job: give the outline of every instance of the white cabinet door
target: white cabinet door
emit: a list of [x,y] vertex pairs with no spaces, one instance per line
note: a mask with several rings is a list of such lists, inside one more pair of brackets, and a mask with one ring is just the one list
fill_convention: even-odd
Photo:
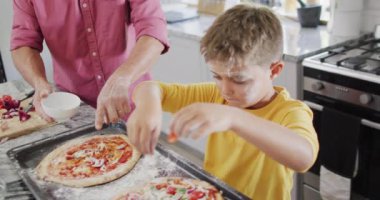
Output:
[[188,83],[201,82],[202,80],[202,73],[200,61],[199,42],[194,40],[188,39],[184,37],[181,38],[174,36],[169,37],[171,47],[166,54],[160,56],[157,64],[153,67],[152,71],[153,79],[168,82]]
[[[204,67],[207,67],[202,63],[199,47],[199,41],[194,40],[183,37],[169,36],[171,47],[168,53],[160,56],[158,63],[153,67],[152,71],[153,79],[166,82],[183,83],[189,83],[204,82],[206,76]],[[204,154],[206,142],[206,137],[199,140],[185,139],[181,138],[180,141],[199,151]],[[162,130],[167,133],[168,129],[169,123],[172,117],[170,113],[164,113],[163,118],[163,123]]]

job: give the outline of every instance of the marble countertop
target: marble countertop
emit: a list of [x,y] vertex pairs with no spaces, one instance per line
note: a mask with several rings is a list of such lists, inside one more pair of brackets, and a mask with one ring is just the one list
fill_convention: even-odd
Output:
[[[328,31],[326,26],[322,25],[315,28],[302,28],[295,20],[284,17],[279,17],[282,23],[284,34],[284,59],[290,61],[299,61],[306,57],[319,53],[327,49],[341,44],[347,42],[348,38],[333,37]],[[176,23],[168,24],[168,28],[169,36],[183,37],[194,40],[199,41],[216,18],[215,16],[202,14],[198,18]],[[197,8],[188,7],[185,9],[195,9]]]

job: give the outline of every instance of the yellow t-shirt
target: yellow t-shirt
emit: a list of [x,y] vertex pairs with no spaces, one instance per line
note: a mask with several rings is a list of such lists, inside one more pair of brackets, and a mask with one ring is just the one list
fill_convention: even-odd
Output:
[[[232,131],[225,131],[211,134],[208,139],[207,149],[205,154],[204,169],[219,178],[247,196],[256,200],[275,200],[290,199],[290,193],[293,183],[293,170],[283,165],[272,159],[254,145],[249,143]],[[274,100],[264,107],[259,109],[251,110],[246,109],[246,111],[263,118],[279,124],[292,130],[309,141],[312,146],[315,159],[319,148],[317,136],[313,127],[312,120],[312,112],[304,103],[290,98],[288,93],[284,88],[278,87],[274,87],[278,94]],[[160,83],[163,96],[162,104],[164,110],[173,113],[186,106],[196,102],[204,102],[211,103],[226,104],[225,100],[221,96],[218,89],[214,83],[205,83],[185,85],[179,84],[170,84]]]

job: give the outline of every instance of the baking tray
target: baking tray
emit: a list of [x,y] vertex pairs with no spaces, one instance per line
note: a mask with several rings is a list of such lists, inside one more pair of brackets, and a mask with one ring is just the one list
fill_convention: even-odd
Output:
[[83,188],[74,188],[55,183],[42,181],[37,178],[34,169],[45,156],[54,149],[69,140],[84,136],[109,134],[120,133],[125,133],[125,126],[121,124],[111,125],[99,131],[97,131],[92,124],[81,127],[77,129],[61,133],[53,137],[50,137],[14,148],[8,151],[7,154],[17,169],[19,175],[34,195],[36,199],[68,199],[72,200],[109,199],[123,191],[129,187],[141,186],[156,177],[171,176],[189,177],[203,180],[210,183],[220,190],[226,199],[249,199],[248,197],[230,187],[175,152],[167,148],[160,144],[157,145],[153,156],[149,155],[143,155],[134,168],[126,175],[118,179],[111,182],[96,186]]

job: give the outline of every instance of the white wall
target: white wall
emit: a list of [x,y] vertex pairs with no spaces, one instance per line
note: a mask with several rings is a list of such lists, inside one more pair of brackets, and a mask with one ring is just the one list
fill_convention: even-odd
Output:
[[361,30],[367,32],[373,32],[376,24],[380,24],[380,1],[378,0],[365,0],[364,3],[362,19],[362,25]]
[[[13,15],[12,4],[13,0],[0,0],[0,50],[2,57],[7,78],[8,81],[13,80],[22,79],[21,75],[17,71],[13,64],[10,51],[10,40],[12,23]],[[47,75],[49,81],[51,82],[53,81],[52,70],[52,64],[49,51],[44,43],[44,50],[41,55],[44,61]]]

